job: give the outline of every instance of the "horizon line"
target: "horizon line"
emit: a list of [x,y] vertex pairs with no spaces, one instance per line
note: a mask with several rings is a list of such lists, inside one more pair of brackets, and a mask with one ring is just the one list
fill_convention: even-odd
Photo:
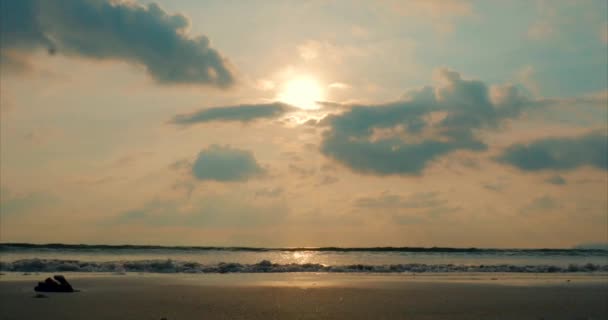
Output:
[[360,247],[320,246],[299,246],[275,247],[241,246],[237,245],[229,246],[180,245],[127,244],[96,244],[74,243],[38,243],[16,242],[0,242],[0,248],[8,246],[27,248],[76,248],[97,248],[120,249],[128,248],[157,249],[192,249],[215,250],[256,251],[451,251],[456,252],[479,251],[503,251],[514,250],[537,251],[587,250],[597,250],[608,251],[608,243],[594,243],[582,244],[566,248],[532,248],[502,247],[504,248],[490,247],[456,247],[434,246],[364,246]]

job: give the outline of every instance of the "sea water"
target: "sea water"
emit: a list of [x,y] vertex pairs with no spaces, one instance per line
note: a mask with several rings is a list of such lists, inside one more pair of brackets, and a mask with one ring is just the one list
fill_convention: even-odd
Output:
[[489,249],[467,248],[397,248],[393,247],[371,248],[261,248],[235,247],[172,247],[150,246],[78,245],[51,244],[47,245],[16,244],[0,244],[0,271],[25,272],[54,272],[58,271],[91,272],[143,272],[166,273],[309,272],[380,272],[384,273],[405,272],[423,273],[428,272],[524,272],[528,273],[549,272],[608,272],[608,250],[602,249]]

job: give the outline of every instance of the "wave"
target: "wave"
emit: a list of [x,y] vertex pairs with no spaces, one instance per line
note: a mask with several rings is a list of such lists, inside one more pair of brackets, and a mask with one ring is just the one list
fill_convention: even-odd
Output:
[[366,265],[362,264],[345,265],[301,264],[278,264],[265,260],[255,264],[225,263],[211,264],[207,265],[194,262],[169,260],[147,260],[125,261],[92,262],[73,260],[44,259],[24,259],[11,262],[0,262],[0,271],[15,272],[110,272],[179,273],[275,273],[298,272],[329,272],[346,273],[353,272],[376,273],[424,273],[477,272],[533,273],[560,273],[583,272],[608,272],[608,265],[600,265],[588,263],[583,265],[572,264],[566,267],[551,265],[513,265],[509,264],[489,265],[423,264]]
[[284,251],[288,252],[305,251],[330,252],[380,252],[447,253],[490,254],[523,255],[582,255],[586,256],[591,255],[608,256],[608,250],[604,249],[584,249],[580,248],[570,249],[550,249],[546,248],[530,249],[505,249],[483,248],[462,248],[440,247],[297,247],[275,248],[243,247],[187,246],[167,246],[145,245],[97,245],[75,244],[61,244],[57,243],[51,244],[7,243],[0,243],[0,252],[4,252],[28,250],[59,250],[82,251],[117,250],[159,250],[182,251],[226,251],[259,252]]

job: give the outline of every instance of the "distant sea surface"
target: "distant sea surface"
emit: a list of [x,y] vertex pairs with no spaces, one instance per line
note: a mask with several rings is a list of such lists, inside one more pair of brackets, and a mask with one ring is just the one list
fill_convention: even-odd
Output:
[[384,273],[407,272],[419,273],[426,272],[519,272],[530,273],[563,272],[608,272],[608,250],[602,249],[490,249],[468,248],[422,248],[400,247],[348,248],[329,247],[323,248],[261,248],[239,247],[179,247],[116,245],[76,245],[54,244],[41,245],[17,243],[0,243],[0,271],[17,272],[120,272],[191,273],[284,272],[380,272]]

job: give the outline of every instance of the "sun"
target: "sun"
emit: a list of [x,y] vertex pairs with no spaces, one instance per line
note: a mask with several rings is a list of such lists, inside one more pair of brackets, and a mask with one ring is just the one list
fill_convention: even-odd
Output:
[[294,78],[286,82],[283,86],[277,97],[279,101],[283,102],[302,109],[317,109],[320,107],[316,102],[324,100],[324,93],[321,86],[319,84],[314,78],[307,76],[302,76],[300,77]]

